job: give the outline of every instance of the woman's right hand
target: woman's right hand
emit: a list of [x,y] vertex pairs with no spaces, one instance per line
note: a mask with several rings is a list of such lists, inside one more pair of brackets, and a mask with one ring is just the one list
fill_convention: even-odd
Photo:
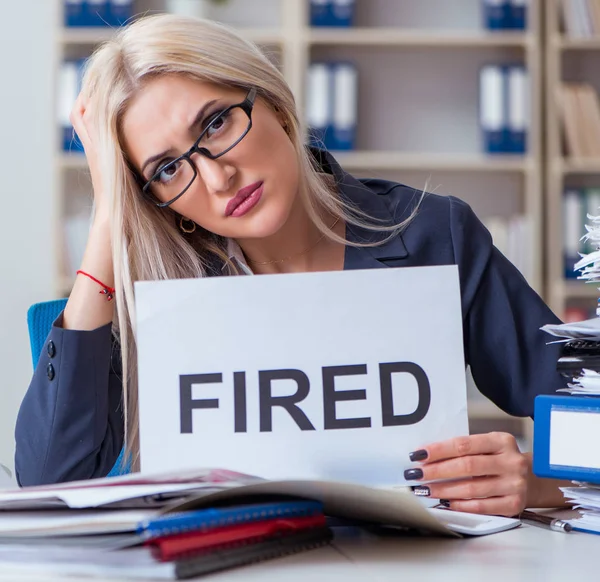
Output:
[[83,145],[91,175],[96,211],[96,216],[100,215],[104,217],[108,215],[108,206],[98,160],[96,128],[92,122],[92,109],[93,105],[80,94],[77,99],[71,113],[70,118],[72,125]]

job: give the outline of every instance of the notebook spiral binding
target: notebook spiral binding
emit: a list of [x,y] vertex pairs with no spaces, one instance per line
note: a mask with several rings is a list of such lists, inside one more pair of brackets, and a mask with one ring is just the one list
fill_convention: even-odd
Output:
[[301,552],[319,548],[331,543],[334,533],[328,528],[313,528],[313,529],[295,534],[286,535],[255,544],[248,545],[244,544],[236,549],[225,549],[212,552],[208,555],[189,559],[176,562],[175,572],[177,579],[184,579],[235,567],[257,563],[280,557],[284,557]]

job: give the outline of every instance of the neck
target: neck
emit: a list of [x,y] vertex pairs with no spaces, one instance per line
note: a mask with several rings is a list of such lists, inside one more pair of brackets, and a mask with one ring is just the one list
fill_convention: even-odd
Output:
[[[277,232],[269,237],[261,239],[237,239],[251,269],[257,274],[305,272],[329,270],[341,270],[343,266],[344,252],[345,246],[330,239],[321,232],[317,228],[309,217],[301,201],[297,198],[296,203],[283,227]],[[333,229],[339,236],[344,236],[345,224],[340,219]],[[323,211],[322,218],[330,227],[335,221],[335,217]]]

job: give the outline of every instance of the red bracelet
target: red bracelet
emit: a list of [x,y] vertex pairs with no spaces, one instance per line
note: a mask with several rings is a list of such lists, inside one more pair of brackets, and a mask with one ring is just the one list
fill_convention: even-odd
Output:
[[77,273],[85,276],[89,278],[100,285],[103,289],[98,293],[106,295],[108,301],[111,301],[114,297],[115,289],[108,286],[103,283],[91,275],[81,270],[78,270]]

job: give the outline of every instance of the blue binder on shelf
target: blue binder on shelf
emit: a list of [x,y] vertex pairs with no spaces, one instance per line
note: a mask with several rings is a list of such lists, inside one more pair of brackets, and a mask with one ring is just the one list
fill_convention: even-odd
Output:
[[110,25],[110,13],[109,0],[64,0],[65,4],[65,25],[68,27],[104,27]]
[[523,65],[505,67],[503,71],[504,75],[505,89],[507,97],[506,103],[507,107],[506,115],[507,119],[505,138],[507,152],[514,154],[525,154],[527,151],[527,141],[530,123],[529,91],[529,78],[527,70]]
[[326,62],[315,62],[310,64],[308,72],[306,101],[307,123],[309,131],[309,142],[311,146],[328,149],[331,145],[333,89],[331,69]]
[[358,109],[358,72],[356,66],[350,62],[338,62],[331,65],[333,92],[332,121],[331,139],[329,145],[330,149],[344,151],[355,150]]
[[510,8],[510,2],[507,0],[483,0],[482,5],[484,26],[489,30],[502,30],[509,28]]
[[564,275],[566,279],[576,279],[580,273],[574,270],[574,266],[581,258],[580,253],[584,251],[583,244],[580,239],[585,230],[587,206],[584,200],[584,195],[582,191],[575,189],[568,189],[564,192],[562,201],[563,239]]
[[356,0],[331,0],[332,26],[341,27],[349,27],[353,26],[355,16]]
[[83,26],[83,22],[85,21],[84,4],[84,0],[64,0],[64,24],[68,27],[78,27]]
[[510,0],[508,7],[508,11],[507,28],[518,30],[525,30],[527,27],[528,5],[528,0]]
[[353,26],[355,16],[356,0],[310,0],[310,24],[314,27],[348,27]]
[[600,397],[586,396],[555,396],[543,395],[536,397],[534,414],[533,471],[536,476],[541,477],[595,483],[600,483],[600,450],[597,445],[600,440]]
[[108,6],[107,21],[110,26],[118,27],[126,24],[133,17],[133,0],[109,0]]
[[58,104],[59,108],[58,113],[61,130],[61,146],[63,151],[69,153],[81,153],[85,151],[80,140],[74,131],[70,119],[70,114],[81,89],[82,74],[85,60],[71,60],[62,62],[59,75],[59,95]]
[[507,96],[505,86],[505,75],[502,67],[497,65],[485,65],[480,72],[480,124],[484,151],[489,154],[507,153],[506,135],[507,121]]

